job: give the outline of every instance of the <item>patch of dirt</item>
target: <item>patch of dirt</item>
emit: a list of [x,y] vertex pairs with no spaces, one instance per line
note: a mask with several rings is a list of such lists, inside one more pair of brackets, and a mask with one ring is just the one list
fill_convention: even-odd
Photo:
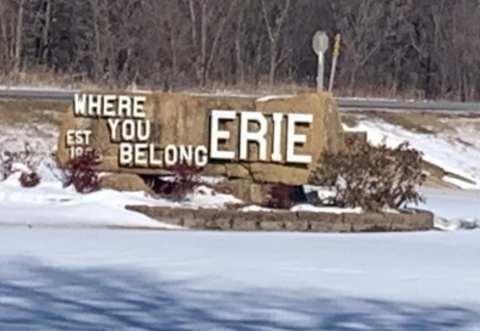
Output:
[[360,120],[366,116],[361,114],[345,113],[341,113],[340,111],[340,114],[341,122],[349,127],[353,127],[357,126]]
[[60,125],[61,117],[69,105],[64,102],[47,102],[39,101],[17,100],[0,100],[0,124],[3,126],[18,127],[22,127],[26,125],[44,124],[53,125]]
[[341,118],[343,123],[350,127],[354,127],[361,120],[367,118],[376,119],[380,119],[388,123],[399,126],[409,131],[426,134],[436,134],[440,132],[455,132],[459,126],[460,127],[467,123],[473,126],[480,131],[480,115],[476,114],[474,115],[466,113],[458,114],[439,113],[427,112],[385,112],[387,111],[365,112],[360,111],[353,113],[341,113]]
[[430,134],[434,134],[439,132],[448,130],[452,130],[452,128],[442,120],[443,116],[435,114],[429,113],[422,113],[416,112],[404,113],[385,112],[381,113],[378,113],[376,117],[381,119],[388,123],[394,124],[402,127],[407,130],[417,133]]

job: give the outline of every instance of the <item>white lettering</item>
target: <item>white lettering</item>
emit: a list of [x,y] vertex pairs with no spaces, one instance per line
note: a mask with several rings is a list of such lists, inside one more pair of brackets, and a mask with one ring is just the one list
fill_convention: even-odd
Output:
[[150,138],[151,132],[151,122],[148,120],[138,120],[137,123],[137,140],[140,141],[146,141]]
[[144,111],[144,105],[146,101],[146,97],[142,96],[137,96],[133,97],[133,117],[138,118],[144,118],[147,116],[146,115]]
[[195,151],[195,165],[199,167],[203,167],[207,165],[208,161],[208,151],[206,147],[204,146],[198,146]]
[[273,124],[274,128],[273,135],[273,144],[272,153],[271,157],[273,162],[282,162],[281,141],[282,124],[283,120],[284,114],[280,113],[274,113],[273,116]]
[[118,116],[121,117],[130,117],[131,115],[131,98],[128,96],[119,96],[118,99]]
[[162,167],[163,163],[161,159],[157,159],[155,156],[156,152],[156,149],[154,144],[150,144],[149,147],[149,165],[151,166],[158,167]]
[[[267,121],[265,117],[262,113],[258,112],[241,112],[240,119],[241,117],[240,130],[240,160],[248,160],[248,142],[255,142],[258,144],[259,154],[259,160],[266,161],[267,157],[267,142],[265,136],[267,132]],[[248,126],[249,122],[255,122],[259,124],[259,129],[255,132],[250,132]]]
[[133,160],[133,148],[131,144],[127,143],[121,143],[119,147],[119,160],[120,166],[127,166],[131,164]]
[[95,95],[91,94],[89,95],[88,96],[88,115],[93,117],[100,116],[102,109],[102,100],[101,95]]
[[172,166],[178,163],[178,151],[175,145],[167,145],[164,150],[165,155],[164,156],[165,165],[168,166],[166,167]]
[[219,140],[229,141],[230,137],[230,131],[220,130],[219,125],[220,120],[234,120],[236,116],[236,112],[232,111],[213,110],[211,114],[211,121],[210,144],[210,154],[211,158],[215,159],[232,160],[235,158],[235,151],[219,151]]
[[87,99],[85,94],[79,95],[80,94],[75,94],[74,97],[74,115],[77,116],[87,116],[87,107],[86,102],[87,104]]
[[147,166],[148,158],[147,156],[148,144],[144,143],[136,143],[138,144],[134,144],[134,165],[136,165]]
[[105,95],[103,98],[103,116],[110,117],[115,117],[114,103],[117,98],[115,95]]
[[110,135],[111,141],[116,141],[117,139],[117,128],[120,123],[121,123],[120,119],[113,119],[109,118],[107,121],[108,126],[110,130]]
[[126,119],[122,121],[121,137],[122,141],[128,141],[132,142],[135,141],[136,131],[136,125],[135,120],[131,119]]
[[312,123],[313,119],[313,114],[298,114],[288,114],[287,135],[287,155],[286,162],[307,164],[311,163],[312,159],[310,155],[301,155],[295,154],[295,145],[300,144],[304,144],[308,138],[303,134],[295,134],[295,128],[296,124],[300,123],[304,124],[308,124]]
[[193,146],[189,145],[190,146],[178,146],[180,156],[179,159],[179,163],[183,164],[192,165],[193,163],[193,157],[194,155],[193,150]]

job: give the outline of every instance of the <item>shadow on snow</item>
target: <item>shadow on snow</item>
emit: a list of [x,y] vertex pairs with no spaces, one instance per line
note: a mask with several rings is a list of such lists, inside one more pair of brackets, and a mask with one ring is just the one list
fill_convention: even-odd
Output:
[[[164,280],[144,274],[118,268],[104,269],[69,269],[46,266],[30,259],[21,259],[2,264],[0,275],[0,330],[23,330],[27,329],[50,330],[82,329],[95,330],[131,329],[142,330],[270,330],[274,329],[337,330],[424,330],[471,329],[480,322],[479,311],[457,306],[425,306],[395,302],[340,297],[327,293],[296,293],[292,291],[275,292],[252,288],[239,288],[235,291],[218,291],[196,289],[191,286],[192,280]],[[4,269],[12,272],[13,277],[3,277]]]

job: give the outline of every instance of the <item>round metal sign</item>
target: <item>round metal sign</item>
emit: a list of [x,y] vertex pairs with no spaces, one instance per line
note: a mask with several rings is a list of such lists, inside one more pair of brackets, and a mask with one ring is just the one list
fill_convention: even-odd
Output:
[[317,31],[314,36],[312,42],[313,50],[314,50],[316,54],[323,53],[328,49],[329,43],[329,39],[327,35],[324,31]]

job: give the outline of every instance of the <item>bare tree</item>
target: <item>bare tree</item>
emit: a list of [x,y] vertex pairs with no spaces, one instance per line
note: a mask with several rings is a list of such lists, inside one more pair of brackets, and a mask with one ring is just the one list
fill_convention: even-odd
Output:
[[208,81],[211,69],[218,51],[219,45],[224,32],[226,23],[230,20],[234,12],[237,0],[224,1],[223,2],[206,0],[188,0],[190,22],[191,26],[192,44],[196,56],[194,60],[194,64],[197,80],[204,87]]
[[[342,35],[345,52],[344,57],[348,58],[349,74],[349,90],[354,91],[358,71],[370,61],[376,53],[380,51],[386,37],[385,31],[379,28],[382,24],[384,7],[384,3],[376,0],[362,0],[360,1],[354,1],[356,5],[351,5],[349,1],[339,2],[335,10],[339,24],[339,28]],[[336,3],[331,3],[334,8]]]
[[15,45],[14,66],[14,70],[13,68],[14,73],[18,73],[20,71],[23,42],[23,28],[24,10],[25,0],[18,0],[17,2],[18,6],[18,10],[15,37]]
[[263,16],[270,43],[269,70],[269,83],[272,87],[274,85],[277,66],[286,58],[286,50],[280,46],[283,27],[290,8],[290,0],[284,0],[283,8],[278,7],[276,2],[272,1],[273,5],[270,10],[267,7],[265,0],[261,0]]
[[[309,84],[313,90],[316,60],[309,43],[316,30],[324,30],[331,36],[340,31],[343,42],[336,87],[354,94],[374,92],[399,94],[414,93],[418,96],[430,98],[441,97],[464,100],[480,99],[480,60],[475,56],[480,50],[480,3],[476,0],[392,0],[388,1],[366,0],[126,0],[119,1],[103,0],[74,1],[70,0],[0,0],[0,80],[9,81],[21,72],[25,78],[32,72],[45,71],[78,80],[86,79],[103,84],[107,83],[123,87],[135,83],[163,89],[240,85],[257,87],[260,82],[267,81],[273,89],[285,83]],[[327,71],[332,57],[327,52],[326,59]]]

